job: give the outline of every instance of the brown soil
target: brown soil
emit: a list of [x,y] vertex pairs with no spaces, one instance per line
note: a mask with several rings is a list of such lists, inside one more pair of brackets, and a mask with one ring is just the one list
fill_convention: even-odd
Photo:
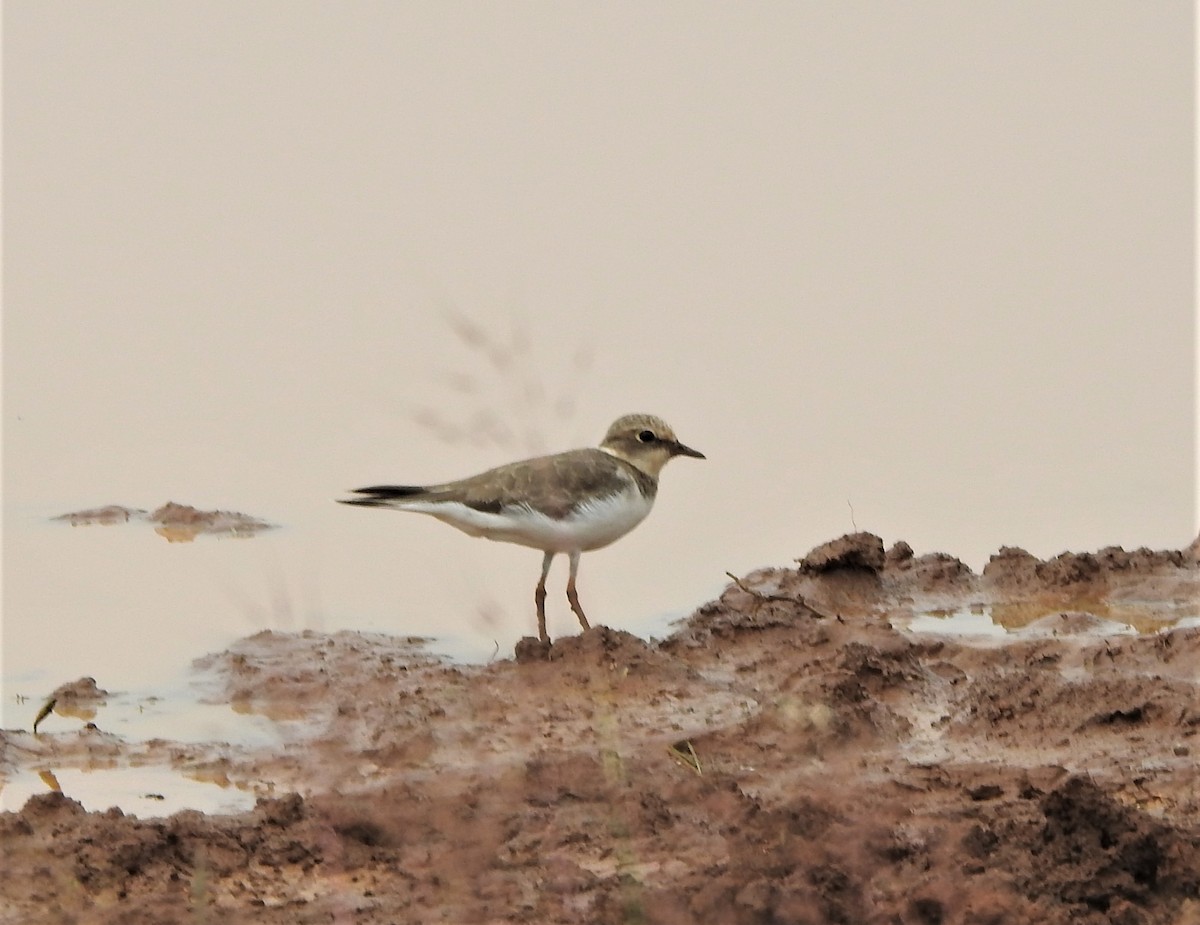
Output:
[[[234,782],[273,782],[276,794],[243,815],[214,817],[188,811],[162,820],[85,811],[67,796],[48,792],[0,819],[0,923],[55,922],[674,923],[1200,923],[1200,627],[1170,625],[1196,613],[1200,580],[1195,553],[1107,550],[1040,561],[1017,549],[1003,549],[978,576],[949,555],[920,556],[862,533],[816,550],[793,570],[763,570],[738,580],[660,643],[602,627],[555,642],[548,656],[526,644],[523,659],[462,667],[425,655],[416,641],[366,634],[261,633],[199,663],[228,702],[295,727],[283,745],[270,749],[157,742],[129,744],[94,727],[52,736],[6,731],[0,768],[104,760],[218,771]],[[984,609],[1018,627],[1003,638],[917,634],[904,628],[915,611]],[[1128,616],[1144,633],[1112,634]]]
[[266,522],[246,514],[219,510],[203,511],[191,506],[169,501],[152,512],[118,505],[112,505],[64,514],[52,519],[69,522],[72,526],[99,525],[109,526],[133,522],[146,522],[155,525],[155,532],[170,542],[190,542],[199,535],[206,534],[231,537],[249,537],[274,526]]

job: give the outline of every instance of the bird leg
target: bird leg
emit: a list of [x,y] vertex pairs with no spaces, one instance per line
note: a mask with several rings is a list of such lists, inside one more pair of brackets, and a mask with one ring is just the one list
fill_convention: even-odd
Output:
[[539,640],[544,643],[549,643],[549,638],[546,625],[545,606],[545,601],[547,594],[545,583],[555,553],[545,552],[540,580],[535,591],[535,600],[537,615]]
[[586,616],[583,611],[578,599],[576,588],[576,579],[581,553],[577,552],[571,552],[569,557],[570,567],[566,593],[571,608],[579,620],[584,631],[590,629],[590,625]]

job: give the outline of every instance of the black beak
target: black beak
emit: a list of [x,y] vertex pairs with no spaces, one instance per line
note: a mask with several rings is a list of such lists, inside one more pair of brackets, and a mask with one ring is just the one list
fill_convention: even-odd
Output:
[[671,451],[672,456],[687,456],[700,459],[706,459],[704,454],[677,441],[670,441],[668,445]]

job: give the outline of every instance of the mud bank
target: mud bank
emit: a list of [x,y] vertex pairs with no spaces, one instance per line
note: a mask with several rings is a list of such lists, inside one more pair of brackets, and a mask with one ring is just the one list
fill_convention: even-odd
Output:
[[[1197,548],[1164,552],[1107,550],[1040,561],[1017,549],[1002,550],[978,576],[948,555],[921,556],[862,533],[820,547],[791,569],[762,570],[739,578],[665,640],[648,642],[604,627],[555,641],[549,658],[460,666],[427,655],[419,641],[368,634],[261,633],[196,663],[214,699],[279,724],[277,744],[129,742],[105,732],[102,710],[91,727],[47,734],[5,730],[0,770],[158,764],[214,776],[261,795],[256,809],[227,817],[184,812],[160,819],[85,810],[66,793],[46,792],[0,818],[0,923],[215,921],[237,922],[864,923],[1176,923],[1200,921],[1200,626]],[[976,636],[935,630],[961,612],[1008,627]]]
[[52,518],[57,521],[64,521],[74,527],[99,525],[104,526],[144,522],[153,525],[156,533],[170,542],[190,542],[200,535],[247,538],[274,527],[274,525],[244,513],[218,510],[207,511],[169,501],[153,511],[117,505],[111,505],[68,513]]

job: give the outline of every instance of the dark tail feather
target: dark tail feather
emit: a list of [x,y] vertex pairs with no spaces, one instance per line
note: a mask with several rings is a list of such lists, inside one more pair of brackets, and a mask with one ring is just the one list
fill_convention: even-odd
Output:
[[425,493],[427,489],[420,486],[375,486],[352,490],[353,494],[363,495],[367,497],[348,499],[338,499],[340,503],[362,506],[374,507],[387,506],[389,501],[397,499],[417,496]]

